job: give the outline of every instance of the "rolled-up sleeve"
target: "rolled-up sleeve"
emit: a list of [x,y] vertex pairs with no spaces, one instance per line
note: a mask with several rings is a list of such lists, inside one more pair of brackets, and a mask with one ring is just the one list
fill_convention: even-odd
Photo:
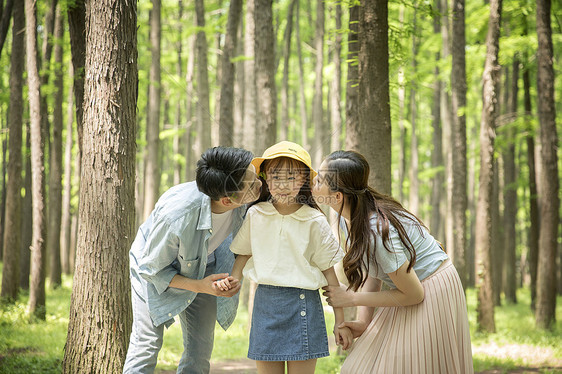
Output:
[[393,273],[403,265],[408,259],[406,255],[406,250],[395,228],[391,226],[389,233],[389,241],[387,244],[389,251],[384,246],[380,235],[377,235],[376,244],[375,255],[377,263],[385,274]]
[[151,230],[151,232],[146,241],[144,254],[139,260],[139,274],[148,282],[154,285],[159,295],[168,288],[173,277],[178,274],[178,270],[172,265],[177,258],[179,246],[179,240],[178,236],[171,232],[169,225],[163,220],[157,220]]
[[326,219],[322,218],[315,221],[311,227],[311,242],[317,244],[310,247],[316,248],[311,258],[311,263],[323,271],[333,266],[343,258],[344,254]]

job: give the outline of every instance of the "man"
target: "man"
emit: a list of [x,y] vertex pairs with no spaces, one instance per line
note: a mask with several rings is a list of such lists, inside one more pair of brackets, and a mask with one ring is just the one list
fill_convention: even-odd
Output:
[[[177,371],[179,373],[208,373],[210,369],[210,359],[213,346],[215,319],[226,330],[232,323],[236,314],[240,285],[238,281],[229,276],[235,258],[229,249],[230,243],[241,225],[246,204],[256,200],[259,195],[261,183],[251,162],[253,153],[242,149],[217,147],[205,151],[197,164],[196,181],[177,185],[162,195],[148,219],[139,229],[130,251],[130,266],[132,290],[133,326],[123,373],[153,373],[162,344],[164,328],[170,326],[178,314],[182,329],[184,349]],[[234,288],[228,291],[220,291],[212,282],[224,278],[233,282]]]

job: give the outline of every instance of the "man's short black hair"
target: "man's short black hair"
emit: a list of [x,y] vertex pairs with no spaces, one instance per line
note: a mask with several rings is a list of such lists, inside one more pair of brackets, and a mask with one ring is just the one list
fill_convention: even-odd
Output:
[[253,157],[251,152],[243,149],[227,147],[214,147],[205,151],[197,163],[196,178],[196,182],[199,190],[207,195],[213,200],[218,200],[223,197],[228,196],[243,189],[242,183],[246,171]]

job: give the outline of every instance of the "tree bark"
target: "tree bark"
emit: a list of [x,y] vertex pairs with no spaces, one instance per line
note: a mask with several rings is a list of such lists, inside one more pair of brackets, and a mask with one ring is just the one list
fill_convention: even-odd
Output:
[[244,62],[244,85],[245,89],[244,96],[244,140],[243,144],[245,148],[251,151],[255,151],[255,137],[257,109],[255,71],[255,47],[254,43],[255,35],[255,7],[254,0],[246,0],[244,44],[244,54],[246,58]]
[[63,373],[90,372],[114,373],[122,371],[127,349],[132,319],[128,270],[128,252],[134,233],[135,216],[134,207],[136,106],[137,102],[137,15],[136,2],[124,0],[105,0],[87,2],[87,39],[84,123],[84,157],[79,215],[80,228],[76,258],[76,272],[74,280],[67,338],[63,363]]
[[[6,186],[6,201],[4,227],[8,228],[4,232],[3,264],[1,297],[13,301],[17,300],[19,291],[20,269],[19,261],[21,244],[21,212],[22,200],[21,196],[22,180],[21,176],[22,168],[22,154],[23,100],[22,96],[23,90],[23,70],[25,65],[24,42],[25,35],[21,30],[25,29],[25,11],[23,2],[18,1],[13,8],[12,47],[10,59],[10,99],[8,113],[9,144],[8,177],[8,182]],[[5,213],[1,210],[0,215]]]
[[149,18],[150,28],[151,62],[149,77],[148,98],[148,102],[147,106],[148,110],[146,130],[146,139],[147,143],[144,161],[144,194],[143,219],[146,220],[152,211],[159,196],[161,162],[160,151],[160,142],[159,138],[160,128],[161,80],[160,58],[161,50],[161,0],[152,0],[152,7]]
[[453,149],[452,154],[452,163],[454,172],[452,176],[452,228],[453,238],[451,252],[454,252],[454,264],[459,274],[463,287],[466,287],[468,278],[467,271],[466,230],[467,188],[467,158],[466,154],[467,146],[465,108],[466,110],[466,91],[465,32],[465,0],[453,0],[453,7],[452,68],[451,74],[453,123],[452,132]]
[[222,62],[221,92],[220,95],[219,144],[223,146],[233,146],[234,124],[234,92],[235,64],[231,61],[235,54],[237,43],[238,26],[240,19],[243,6],[242,0],[231,0],[229,10],[226,33],[225,41],[223,49]]
[[31,156],[32,178],[33,230],[31,248],[31,282],[29,304],[29,312],[40,319],[45,319],[46,312],[45,307],[45,240],[46,232],[45,209],[45,181],[44,158],[44,140],[43,136],[40,105],[41,98],[39,73],[37,59],[37,41],[36,32],[37,28],[36,5],[35,0],[25,0],[26,20],[26,46],[28,90],[31,127]]
[[349,150],[358,150],[360,141],[359,136],[358,86],[359,79],[358,56],[360,47],[359,40],[359,21],[360,5],[355,5],[350,7],[349,12],[348,53],[346,96],[346,139],[345,148]]
[[52,287],[56,288],[62,283],[61,276],[61,248],[60,241],[62,206],[62,142],[63,120],[63,92],[62,63],[63,53],[62,42],[64,30],[63,25],[63,16],[59,4],[56,9],[54,32],[55,43],[54,52],[55,63],[54,67],[55,71],[54,85],[55,89],[54,100],[52,142],[50,149],[51,154],[50,161],[49,184],[49,216],[47,242],[47,251],[50,256],[50,283]]
[[554,96],[554,81],[552,33],[550,24],[551,12],[551,0],[537,0],[537,7],[536,18],[538,45],[537,56],[537,72],[538,114],[540,125],[540,132],[541,150],[540,154],[539,193],[540,223],[537,279],[536,322],[539,328],[552,329],[555,324],[556,294],[556,261],[560,205],[559,190],[558,157],[557,158],[558,138],[556,124],[556,112]]
[[388,33],[388,4],[387,0],[362,1],[359,23],[359,90],[358,94],[359,124],[359,152],[365,156],[371,167],[371,173],[369,177],[369,184],[379,191],[386,194],[391,194],[391,130],[389,96]]
[[275,143],[277,125],[276,121],[277,115],[277,103],[275,79],[275,37],[273,29],[272,0],[255,0],[255,33],[260,36],[255,38],[255,71],[256,91],[259,98],[258,105],[256,128],[256,132],[257,136],[255,148],[255,153],[260,154],[270,145]]
[[476,237],[475,244],[476,248],[477,276],[476,282],[477,292],[477,315],[478,327],[479,331],[495,332],[495,326],[492,291],[491,266],[491,204],[493,180],[494,148],[495,129],[497,114],[497,104],[498,100],[497,89],[499,70],[498,58],[502,0],[490,0],[490,15],[488,25],[488,31],[486,40],[487,50],[483,76],[483,105],[480,132],[480,163],[479,190],[476,214]]
[[203,0],[196,0],[195,3],[197,28],[198,28],[196,43],[197,75],[197,102],[196,106],[197,128],[197,138],[198,144],[197,151],[197,155],[202,154],[205,150],[211,146],[211,125],[210,118],[209,95],[207,52],[208,48],[206,35],[204,30],[205,26],[205,12]]
[[314,127],[314,151],[312,155],[314,164],[319,166],[323,157],[327,154],[326,150],[329,143],[326,138],[326,130],[324,122],[323,99],[323,79],[324,57],[325,9],[324,0],[317,0],[316,14],[314,48],[316,56],[315,69],[315,77],[313,103],[312,116]]

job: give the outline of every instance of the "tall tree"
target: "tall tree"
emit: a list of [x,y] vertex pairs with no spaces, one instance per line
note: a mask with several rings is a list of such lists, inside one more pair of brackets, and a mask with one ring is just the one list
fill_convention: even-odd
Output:
[[465,0],[453,0],[453,7],[452,60],[451,81],[452,91],[451,100],[453,116],[452,127],[452,163],[454,172],[452,176],[452,226],[453,238],[451,252],[453,252],[454,265],[459,273],[463,286],[466,287],[468,277],[467,272],[466,227],[467,193],[467,154],[466,119],[465,113],[466,105],[466,73],[465,50],[466,43],[465,34]]
[[243,144],[246,149],[253,151],[255,150],[255,134],[257,109],[255,71],[255,47],[254,43],[255,35],[255,7],[254,0],[246,0],[245,22],[244,43],[244,54],[246,58],[244,62],[244,86],[245,90],[244,95],[244,116],[243,120],[244,124],[244,140]]
[[196,46],[197,74],[197,102],[196,106],[197,130],[197,142],[198,140],[197,154],[199,155],[211,146],[211,128],[209,102],[209,91],[207,54],[208,48],[207,40],[205,32],[205,12],[203,0],[196,0],[195,3],[197,29]]
[[550,22],[551,16],[551,0],[537,0],[536,22],[538,43],[537,58],[537,70],[538,116],[540,124],[540,135],[541,149],[540,154],[539,193],[540,223],[537,279],[536,322],[538,327],[545,328],[553,328],[555,320],[556,296],[556,261],[560,205],[559,190],[558,157],[557,158],[558,138],[556,124],[556,113],[554,95],[554,81],[552,33]]
[[[180,130],[182,126],[182,107],[185,101],[179,98],[176,103],[175,128],[175,134],[173,140],[174,169],[173,178],[174,185],[179,184],[181,180],[181,162],[179,161],[181,138],[182,133]],[[176,28],[177,26],[177,35],[178,39],[176,43],[177,53],[176,73],[178,82],[182,80],[182,46],[183,40],[182,36],[183,24],[183,4],[182,0],[178,0],[178,18]]]
[[289,64],[291,52],[291,40],[293,24],[293,16],[296,0],[291,0],[288,11],[286,28],[284,34],[283,57],[284,57],[282,85],[281,90],[281,123],[280,140],[288,140],[289,116]]
[[315,28],[315,32],[314,45],[316,57],[315,68],[315,77],[312,115],[314,127],[314,147],[313,160],[318,166],[326,153],[328,144],[326,140],[326,130],[324,122],[323,101],[323,80],[324,58],[325,11],[324,0],[317,0]]
[[20,254],[20,287],[24,290],[29,290],[30,280],[30,265],[32,234],[32,227],[33,223],[32,218],[32,196],[31,181],[32,177],[31,166],[31,158],[30,151],[31,147],[30,138],[30,125],[27,121],[26,126],[25,155],[25,174],[24,183],[25,195],[23,199],[21,226],[21,234],[22,240]]
[[[75,0],[69,4],[68,13],[68,17],[70,41],[72,61],[74,74],[73,88],[74,92],[76,113],[77,133],[78,152],[77,163],[79,167],[81,165],[82,151],[82,133],[83,111],[84,85],[84,78],[85,56],[86,47],[85,30],[85,7],[84,0]],[[75,171],[78,176],[81,176],[80,168]]]
[[149,18],[150,28],[151,61],[149,77],[147,113],[146,138],[147,143],[144,161],[144,208],[143,219],[148,218],[159,196],[160,178],[160,142],[159,138],[160,132],[161,79],[160,55],[161,53],[161,0],[152,0],[152,7]]
[[359,150],[366,158],[371,166],[371,173],[369,179],[369,184],[381,192],[391,194],[391,128],[389,95],[388,14],[388,0],[379,0],[377,1],[362,1],[359,19],[359,43],[360,47],[358,55],[359,67],[359,89],[358,96],[359,124]]
[[46,312],[45,307],[45,239],[46,233],[45,210],[45,182],[44,159],[44,140],[41,125],[41,117],[40,104],[41,98],[39,73],[37,59],[37,39],[36,32],[37,28],[36,5],[35,0],[25,0],[26,26],[26,54],[28,89],[30,117],[31,123],[31,158],[32,178],[33,230],[31,248],[31,282],[29,304],[30,313],[41,319],[45,319]]
[[346,141],[345,148],[348,149],[358,150],[360,138],[359,136],[358,85],[359,78],[358,57],[360,47],[359,42],[359,21],[360,5],[354,2],[350,7],[349,11],[348,36],[347,76],[346,95]]
[[340,137],[342,133],[342,122],[341,103],[342,87],[341,83],[342,75],[341,59],[342,47],[342,34],[340,30],[342,29],[342,7],[340,3],[335,3],[335,22],[336,32],[334,33],[333,50],[333,61],[335,69],[330,87],[331,89],[331,98],[330,103],[332,124],[331,131],[331,152],[341,148],[340,141]]
[[5,6],[0,14],[0,57],[2,51],[5,40],[8,32],[10,20],[12,16],[12,11],[14,4],[14,0],[7,0]]
[[137,15],[136,2],[125,0],[105,0],[101,1],[88,1],[86,17],[88,47],[86,54],[84,126],[84,157],[79,215],[80,227],[76,258],[76,270],[73,287],[67,340],[63,362],[63,373],[90,372],[120,373],[124,364],[132,320],[130,298],[130,284],[128,274],[128,250],[134,233],[135,215],[134,211],[135,145],[137,78]]
[[255,0],[255,33],[260,36],[255,38],[255,77],[257,94],[259,97],[257,114],[256,133],[258,137],[254,150],[256,154],[260,154],[269,145],[274,143],[276,138],[277,99],[276,95],[275,74],[275,38],[273,26],[273,21],[272,0]]
[[498,100],[497,85],[499,73],[498,58],[502,0],[490,0],[490,12],[486,42],[487,50],[483,76],[483,105],[480,130],[480,163],[479,190],[476,214],[476,238],[475,243],[478,269],[476,283],[478,299],[477,312],[478,329],[482,331],[495,332],[495,326],[492,294],[491,263],[491,204],[493,181],[494,149],[495,129],[498,110]]
[[[73,106],[74,102],[73,97],[74,93],[72,87],[69,88],[67,102],[67,111],[66,132],[64,158],[64,189],[62,203],[61,232],[60,238],[61,248],[61,265],[62,271],[66,274],[71,274],[70,261],[71,211],[72,155],[73,135],[73,127],[74,111]],[[71,80],[74,74],[71,63],[69,66],[69,77]]]
[[63,24],[64,17],[61,10],[61,4],[56,7],[54,34],[55,41],[54,52],[55,64],[54,68],[55,74],[54,84],[55,88],[53,113],[52,142],[50,149],[49,196],[49,214],[47,244],[47,251],[50,256],[50,278],[51,286],[56,287],[60,286],[61,282],[61,252],[60,239],[62,207],[62,142],[63,120],[63,83],[62,70],[63,48],[62,46],[64,29]]
[[302,52],[302,40],[300,30],[300,0],[296,5],[296,20],[295,24],[296,28],[296,39],[298,62],[299,90],[299,106],[301,125],[301,145],[306,149],[308,149],[307,119],[307,113],[305,92],[304,81],[304,66]]
[[[415,215],[419,215],[419,176],[418,178],[419,162],[418,137],[416,126],[417,112],[416,94],[417,89],[415,80],[412,80],[410,88],[410,100],[411,132],[410,151],[411,155],[410,164],[410,183],[409,208]],[[417,48],[416,36],[417,34],[417,4],[414,4],[414,9],[412,25],[413,30],[412,33],[412,73],[415,77],[417,66],[416,62]]]
[[9,137],[8,182],[6,188],[5,227],[9,229],[4,231],[3,265],[1,297],[13,300],[17,299],[19,288],[19,274],[20,266],[19,262],[21,242],[21,207],[22,203],[21,194],[22,180],[21,176],[22,166],[22,150],[23,104],[22,94],[23,90],[23,70],[25,65],[24,40],[25,34],[21,32],[25,27],[25,11],[23,2],[18,1],[13,8],[12,45],[12,50],[10,58],[10,95],[8,123]]
[[220,128],[219,137],[219,143],[223,146],[233,146],[234,124],[233,108],[234,106],[234,90],[235,66],[232,60],[236,51],[238,28],[240,20],[243,4],[242,0],[231,0],[229,9],[226,34],[222,58],[222,71],[220,97],[220,115],[219,124]]

